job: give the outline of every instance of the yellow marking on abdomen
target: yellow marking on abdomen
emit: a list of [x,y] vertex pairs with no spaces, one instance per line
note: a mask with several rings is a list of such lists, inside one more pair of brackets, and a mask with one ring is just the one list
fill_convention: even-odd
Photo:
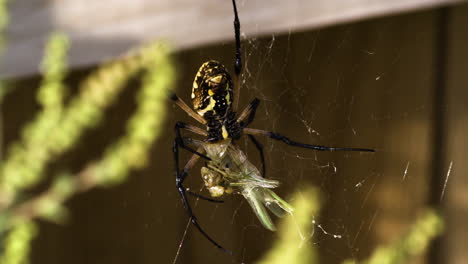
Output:
[[229,136],[229,134],[225,126],[223,124],[222,129],[222,133],[223,139],[227,139]]
[[213,111],[215,114],[214,108],[216,104],[216,102],[211,96],[210,99],[210,103],[204,108],[203,109],[199,109],[197,112],[201,115],[203,116],[207,111]]

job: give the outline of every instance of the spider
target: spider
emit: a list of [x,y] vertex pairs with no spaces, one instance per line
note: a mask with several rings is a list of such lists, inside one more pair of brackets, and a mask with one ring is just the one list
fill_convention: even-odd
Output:
[[[332,147],[300,143],[292,140],[282,134],[248,127],[254,120],[256,111],[261,100],[255,98],[241,113],[237,113],[239,97],[240,77],[242,69],[240,31],[240,24],[235,0],[232,0],[234,16],[235,48],[234,74],[234,82],[224,65],[213,60],[203,63],[196,74],[192,89],[191,97],[193,105],[193,109],[174,93],[170,98],[183,110],[201,124],[206,126],[206,130],[193,125],[181,122],[177,122],[175,126],[175,139],[173,145],[173,152],[175,163],[176,186],[191,222],[199,231],[202,235],[218,248],[226,252],[230,253],[207,234],[198,222],[188,201],[187,194],[212,202],[223,202],[192,192],[185,188],[183,184],[190,171],[201,157],[207,161],[201,172],[204,182],[212,197],[219,197],[226,193],[238,192],[246,198],[261,222],[267,229],[274,230],[274,227],[266,211],[264,205],[277,216],[292,212],[292,207],[269,189],[280,185],[277,181],[265,179],[265,163],[263,147],[255,136],[265,136],[291,146],[321,151],[347,151],[374,152],[374,149]],[[234,143],[244,135],[247,135],[259,152],[262,166],[262,174],[246,159],[244,154]],[[193,153],[183,169],[179,170],[179,147]],[[204,137],[204,140],[196,140],[189,137],[183,137],[181,132],[183,129]]]

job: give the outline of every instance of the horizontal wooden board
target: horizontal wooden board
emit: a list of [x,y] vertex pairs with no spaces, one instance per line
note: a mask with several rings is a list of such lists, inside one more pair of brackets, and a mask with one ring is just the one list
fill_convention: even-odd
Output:
[[[11,22],[7,32],[9,45],[0,67],[0,77],[16,77],[37,73],[38,65],[47,36],[53,31],[62,31],[70,36],[73,44],[70,60],[72,67],[91,65],[106,59],[114,57],[136,45],[156,39],[166,39],[173,43],[175,49],[183,49],[233,39],[232,23],[233,17],[231,1],[209,0],[201,1],[179,0],[166,1],[158,0],[103,0],[97,1],[73,0],[18,0],[11,3]],[[261,35],[309,29],[376,16],[462,2],[458,0],[320,0],[292,0],[288,1],[276,0],[238,0],[238,8],[242,26],[241,30],[244,37],[249,37]]]

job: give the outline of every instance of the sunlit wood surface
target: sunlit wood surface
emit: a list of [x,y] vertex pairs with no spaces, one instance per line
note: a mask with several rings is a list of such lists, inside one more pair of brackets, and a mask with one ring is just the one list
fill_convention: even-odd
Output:
[[[182,0],[167,1],[157,0],[102,0],[98,1],[70,0],[55,1],[45,0],[20,0],[11,2],[12,12],[12,22],[8,30],[9,47],[2,61],[0,76],[18,76],[36,73],[41,56],[45,40],[51,31],[58,30],[66,33],[72,38],[71,66],[89,65],[119,55],[135,45],[155,39],[165,39],[173,43],[176,49],[183,49],[221,41],[232,41],[232,9],[230,0],[206,0],[202,1]],[[460,0],[349,0],[292,0],[288,1],[274,0],[238,0],[238,8],[240,14],[243,34],[249,37],[309,29],[394,13],[398,13],[460,2]]]

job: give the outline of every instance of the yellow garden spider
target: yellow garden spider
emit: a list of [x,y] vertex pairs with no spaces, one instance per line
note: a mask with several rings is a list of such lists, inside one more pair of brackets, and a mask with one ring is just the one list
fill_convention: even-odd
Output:
[[[246,198],[264,227],[270,230],[275,229],[265,207],[277,216],[281,216],[293,210],[291,206],[269,189],[279,186],[279,181],[265,179],[265,164],[263,148],[255,136],[266,136],[272,139],[281,141],[289,145],[309,149],[323,151],[349,151],[374,152],[374,149],[358,148],[341,148],[307,144],[297,142],[277,133],[248,127],[254,119],[256,110],[260,102],[256,97],[241,113],[237,114],[237,107],[240,84],[239,80],[242,68],[240,34],[240,25],[235,0],[232,0],[234,15],[235,46],[234,79],[234,86],[230,76],[225,67],[217,61],[212,60],[204,63],[197,72],[193,84],[191,97],[194,111],[174,93],[170,98],[188,114],[200,123],[206,126],[206,130],[199,127],[181,122],[177,122],[175,126],[175,139],[173,145],[173,150],[175,165],[176,186],[192,223],[208,240],[221,250],[230,253],[207,234],[200,226],[192,210],[187,197],[187,193],[202,199],[213,202],[222,202],[188,191],[182,184],[198,160],[202,158],[207,161],[201,172],[205,184],[212,197],[219,197],[226,193],[240,193]],[[262,165],[262,173],[246,159],[245,154],[233,143],[244,135],[248,136],[259,152]],[[179,147],[194,153],[183,169],[179,171]],[[206,138],[202,140],[197,140],[187,137],[183,137],[181,133],[182,128]]]

